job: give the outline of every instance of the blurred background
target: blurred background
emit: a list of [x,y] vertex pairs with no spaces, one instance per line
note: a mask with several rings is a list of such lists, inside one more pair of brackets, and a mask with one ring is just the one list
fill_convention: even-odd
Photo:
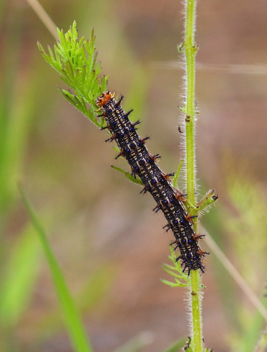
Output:
[[[0,198],[1,224],[0,271],[0,351],[68,352],[72,350],[63,322],[51,276],[37,236],[30,223],[16,185],[21,182],[36,209],[80,311],[95,352],[113,351],[135,338],[141,338],[144,345],[139,351],[161,352],[176,340],[190,335],[187,319],[186,290],[170,288],[160,282],[159,278],[172,279],[163,271],[161,263],[168,262],[170,235],[160,228],[166,223],[161,213],[154,215],[151,210],[155,206],[151,197],[138,194],[142,190],[111,168],[110,164],[129,169],[123,160],[113,161],[116,153],[110,144],[103,142],[107,137],[62,98],[55,88],[65,87],[57,73],[46,64],[37,49],[36,41],[53,46],[55,40],[27,2],[22,0],[0,1],[1,30],[0,35]],[[265,0],[247,1],[201,0],[197,8],[197,102],[200,112],[197,125],[197,161],[199,185],[199,200],[211,187],[220,195],[219,201],[202,220],[203,225],[231,261],[265,306],[267,250],[266,226],[267,118],[267,4]],[[182,42],[183,24],[183,6],[180,1],[81,0],[77,1],[42,0],[41,4],[57,26],[66,32],[76,19],[80,36],[89,37],[91,28],[95,29],[98,54],[104,73],[109,75],[109,89],[125,96],[124,106],[126,110],[134,108],[133,119],[141,119],[140,135],[152,137],[147,145],[151,152],[162,156],[160,167],[167,172],[175,172],[182,156],[182,136],[177,129],[182,117],[177,106],[183,105],[184,84],[182,59],[177,52],[177,45]],[[203,316],[205,345],[217,351],[251,351],[264,327],[264,320],[212,252],[205,262]],[[184,178],[179,178],[180,189],[184,189]],[[202,239],[204,249],[210,251]]]

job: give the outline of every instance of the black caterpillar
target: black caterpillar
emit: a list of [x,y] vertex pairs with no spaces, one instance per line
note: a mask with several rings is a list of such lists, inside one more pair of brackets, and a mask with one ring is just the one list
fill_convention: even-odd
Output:
[[165,174],[158,166],[156,159],[160,157],[158,154],[154,155],[150,154],[145,146],[145,142],[148,137],[141,139],[136,131],[136,125],[140,123],[139,121],[132,123],[128,117],[132,110],[127,113],[125,113],[121,106],[122,96],[117,102],[114,98],[115,94],[108,92],[104,92],[97,98],[96,102],[102,112],[100,116],[104,117],[107,123],[107,127],[111,133],[111,137],[107,140],[115,140],[120,149],[120,153],[116,158],[120,156],[124,156],[131,167],[133,175],[139,177],[142,181],[144,185],[143,193],[150,192],[157,204],[153,211],[162,210],[168,223],[164,228],[173,230],[175,241],[171,244],[180,249],[180,255],[177,260],[181,260],[181,264],[183,271],[187,271],[189,276],[191,270],[195,270],[199,269],[204,273],[205,268],[202,263],[202,259],[207,253],[202,251],[197,241],[204,236],[195,234],[193,227],[192,217],[188,214],[183,202],[184,195],[172,186],[169,177],[173,174]]

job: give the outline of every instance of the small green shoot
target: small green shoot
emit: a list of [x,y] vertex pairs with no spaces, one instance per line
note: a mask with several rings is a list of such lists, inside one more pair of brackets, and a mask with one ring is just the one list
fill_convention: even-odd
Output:
[[174,188],[178,189],[178,181],[179,175],[183,165],[184,161],[183,159],[182,159],[179,164],[178,167],[177,171],[173,179],[173,184]]
[[208,210],[210,206],[216,202],[218,198],[218,196],[216,195],[214,190],[209,190],[206,194],[197,204],[197,210],[198,214],[200,213]]
[[203,198],[198,202],[196,206],[192,206],[194,205],[187,199],[184,200],[184,203],[189,212],[191,216],[194,216],[201,217],[201,216],[204,212],[208,212],[209,208],[217,201],[218,197],[215,193],[215,191],[213,190],[209,190]]

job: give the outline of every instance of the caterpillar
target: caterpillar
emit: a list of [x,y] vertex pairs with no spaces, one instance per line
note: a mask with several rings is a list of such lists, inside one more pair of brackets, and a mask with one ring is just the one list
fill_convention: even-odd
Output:
[[197,241],[204,236],[195,233],[192,218],[188,213],[183,202],[185,196],[179,191],[173,187],[169,177],[174,174],[166,174],[161,170],[156,161],[161,156],[150,154],[145,144],[148,137],[141,139],[137,133],[136,126],[140,121],[133,123],[129,120],[129,116],[132,111],[125,113],[121,105],[123,96],[116,102],[115,94],[108,91],[103,93],[97,98],[96,103],[102,114],[98,116],[105,118],[107,126],[101,129],[108,129],[112,135],[108,140],[116,142],[120,150],[119,154],[116,158],[123,156],[129,164],[133,175],[139,177],[143,183],[144,187],[141,193],[145,193],[149,192],[157,203],[156,207],[153,209],[155,212],[162,211],[168,223],[164,227],[167,231],[172,230],[175,239],[171,244],[175,249],[179,249],[180,253],[176,260],[180,260],[182,269],[190,275],[190,271],[199,269],[204,273],[203,257],[209,253],[202,251]]

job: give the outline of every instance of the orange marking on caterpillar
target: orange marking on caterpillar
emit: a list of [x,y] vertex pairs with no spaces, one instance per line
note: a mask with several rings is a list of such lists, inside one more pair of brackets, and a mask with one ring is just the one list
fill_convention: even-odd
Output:
[[115,96],[115,93],[112,93],[108,91],[103,93],[97,98],[96,104],[100,107],[102,107]]

